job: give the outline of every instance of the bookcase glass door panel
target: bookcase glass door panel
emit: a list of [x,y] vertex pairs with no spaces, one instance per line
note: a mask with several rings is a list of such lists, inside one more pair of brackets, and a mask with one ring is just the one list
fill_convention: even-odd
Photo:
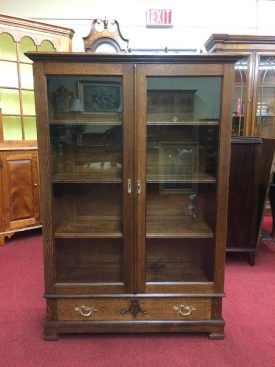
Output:
[[118,183],[84,183],[80,184],[64,183],[54,183],[53,192],[54,214],[54,219],[55,235],[58,237],[85,237],[96,238],[100,237],[117,238],[122,238],[122,185]]
[[244,136],[244,131],[245,117],[247,113],[247,90],[248,74],[249,70],[248,65],[248,57],[244,57],[235,64],[235,73],[234,96],[233,102],[232,121],[232,136]]
[[256,101],[257,101],[256,108],[256,115],[255,136],[268,137],[275,137],[275,56],[260,56],[259,59],[257,92]]
[[215,242],[217,170],[218,147],[219,131],[220,97],[209,100],[209,89],[213,90],[214,94],[220,95],[221,79],[217,77],[147,77],[147,150],[146,175],[146,282],[204,282],[213,281],[213,275],[210,269],[213,269]]
[[186,239],[162,238],[160,239],[147,239],[146,244],[146,282],[151,283],[172,282],[170,283],[187,282],[209,282],[213,281],[213,265],[214,243],[214,239],[205,239],[202,243],[201,239]]
[[57,282],[66,283],[123,283],[123,253],[124,239],[122,214],[123,210],[123,156],[122,89],[122,77],[106,76],[99,77],[67,76],[57,77],[49,76],[47,81],[48,91],[51,156],[52,183],[53,189],[53,226],[55,241],[57,273]]
[[112,241],[104,239],[78,238],[77,239],[71,238],[57,238],[56,241],[57,275],[57,282],[64,283],[123,283],[122,250],[122,239],[112,239]]
[[103,123],[96,124],[90,123],[76,123],[52,124],[50,127],[52,158],[52,167],[53,179],[57,181],[64,180],[80,180],[100,181],[121,182],[122,176],[122,126]]

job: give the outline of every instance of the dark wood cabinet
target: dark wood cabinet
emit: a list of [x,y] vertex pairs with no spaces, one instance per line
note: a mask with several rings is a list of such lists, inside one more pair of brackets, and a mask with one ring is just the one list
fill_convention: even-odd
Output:
[[253,266],[255,259],[255,255],[257,251],[258,229],[259,192],[260,188],[260,170],[262,146],[262,138],[237,137],[232,139],[231,146],[231,159],[230,168],[229,191],[228,213],[227,232],[227,252],[243,252],[247,254],[249,258],[249,263]]
[[[224,337],[224,323],[222,312],[229,160],[230,156],[231,106],[236,57],[208,55],[171,56],[82,54],[54,54],[28,53],[34,64],[39,153],[41,162],[41,198],[45,263],[45,294],[48,312],[45,327],[45,340],[57,339],[59,333],[114,332],[206,332],[212,339]],[[60,89],[68,91],[56,99]]]

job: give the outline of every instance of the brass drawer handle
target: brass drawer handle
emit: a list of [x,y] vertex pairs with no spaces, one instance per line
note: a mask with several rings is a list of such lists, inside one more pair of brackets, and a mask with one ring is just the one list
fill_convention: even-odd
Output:
[[177,305],[173,306],[173,309],[179,313],[180,315],[184,316],[188,316],[192,313],[191,312],[196,310],[196,308],[195,307],[181,304],[182,305]]
[[83,305],[79,306],[76,306],[74,309],[75,312],[79,312],[82,316],[87,317],[88,317],[95,314],[95,313],[99,311],[98,310],[92,307],[87,306]]

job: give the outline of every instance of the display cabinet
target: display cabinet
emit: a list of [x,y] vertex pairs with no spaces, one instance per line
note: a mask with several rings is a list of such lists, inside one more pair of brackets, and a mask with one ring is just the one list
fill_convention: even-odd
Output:
[[[275,138],[275,110],[274,106],[275,90],[275,36],[246,35],[212,34],[206,42],[205,45],[206,50],[212,53],[221,53],[228,54],[233,52],[239,54],[240,58],[235,66],[235,75],[234,100],[232,114],[232,135],[236,136],[259,137],[269,139]],[[256,178],[259,182],[264,181],[263,186],[267,191],[263,196],[267,199],[266,203],[257,203],[259,212],[258,217],[262,218],[263,214],[270,212],[270,205],[267,194],[269,189],[268,180],[266,183],[266,173],[263,177]],[[266,162],[272,161],[274,150],[268,148],[267,152],[272,155],[269,157],[264,154],[260,160],[260,165],[266,165]],[[243,216],[252,216],[252,211],[247,212],[243,212]],[[269,176],[275,168],[268,165],[270,169]],[[261,167],[260,172],[266,171],[266,167]],[[257,232],[254,238],[258,238],[259,234]],[[256,192],[254,200],[259,195]],[[253,247],[256,248],[256,242]],[[236,170],[236,167],[231,168]]]
[[233,95],[234,67],[237,58],[232,56],[196,55],[183,56],[175,55],[157,56],[106,54],[53,54],[27,53],[34,63],[39,152],[41,161],[41,187],[43,234],[45,262],[45,295],[48,311],[45,326],[45,340],[55,340],[60,333],[113,332],[206,332],[212,338],[224,338],[224,325],[222,311],[229,161],[230,157],[231,105]]
[[0,205],[2,209],[0,223],[0,244],[4,244],[5,238],[11,237],[17,231],[35,228],[41,226],[38,189],[39,181],[35,178],[38,176],[36,122],[34,99],[32,63],[25,55],[25,51],[70,51],[73,31],[69,29],[0,14],[0,66],[1,70],[0,81],[0,177],[1,182],[0,191]]

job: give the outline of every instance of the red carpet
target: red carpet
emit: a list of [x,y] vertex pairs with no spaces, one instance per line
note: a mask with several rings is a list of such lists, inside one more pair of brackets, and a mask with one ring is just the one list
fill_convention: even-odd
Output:
[[270,233],[272,229],[272,224],[273,224],[272,220],[272,216],[266,216],[263,218],[262,225],[262,229],[266,231],[268,233]]
[[1,284],[0,307],[0,367],[134,367],[138,366],[143,367],[155,366],[164,367],[248,367],[270,367],[275,365],[275,243],[266,241],[261,243],[255,266],[251,268],[240,254],[227,259],[226,268],[225,288],[227,296],[224,300],[225,341],[211,341],[205,335],[189,334],[105,335],[62,335],[57,342],[43,342],[43,322],[45,314],[43,294],[42,255],[42,243],[40,233],[26,233],[15,236],[6,246],[0,246],[0,278]]

